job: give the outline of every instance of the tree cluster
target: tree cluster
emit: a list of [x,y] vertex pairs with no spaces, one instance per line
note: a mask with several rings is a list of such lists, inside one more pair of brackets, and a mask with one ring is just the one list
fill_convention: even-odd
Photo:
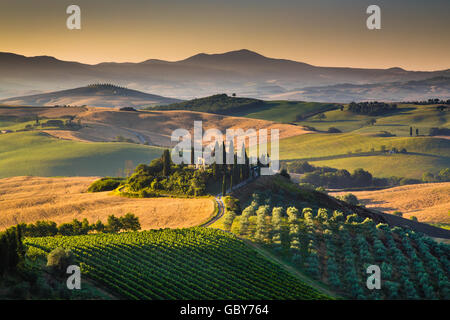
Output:
[[24,246],[22,242],[22,231],[20,226],[16,226],[8,229],[0,233],[0,278],[7,274],[15,273],[20,264],[22,263],[24,258],[25,252]]
[[368,115],[373,116],[382,115],[396,110],[398,105],[394,104],[388,104],[388,103],[373,101],[375,102],[361,102],[359,103],[351,102],[348,107],[348,110],[353,113]]
[[81,221],[75,219],[69,223],[65,223],[58,225],[52,221],[38,221],[35,223],[25,224],[25,223],[18,225],[22,231],[23,236],[32,237],[40,237],[60,235],[66,236],[85,235],[91,232],[105,232],[136,231],[141,229],[139,219],[134,214],[128,213],[121,217],[116,217],[112,215],[109,216],[106,225],[99,220],[95,224],[90,224],[86,218]]

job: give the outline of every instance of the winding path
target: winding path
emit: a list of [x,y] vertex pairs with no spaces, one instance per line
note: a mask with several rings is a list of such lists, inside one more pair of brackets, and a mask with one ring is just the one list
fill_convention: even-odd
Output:
[[208,227],[222,217],[224,213],[224,204],[221,196],[220,194],[215,197],[215,201],[216,201],[218,207],[218,211],[215,217],[214,217],[204,224],[200,226],[204,227]]

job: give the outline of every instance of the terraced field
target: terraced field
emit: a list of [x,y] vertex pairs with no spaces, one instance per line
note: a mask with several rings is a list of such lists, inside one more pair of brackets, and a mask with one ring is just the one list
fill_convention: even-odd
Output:
[[191,229],[161,230],[115,234],[103,234],[69,237],[29,238],[24,240],[30,249],[29,255],[42,254],[58,247],[62,247],[71,249],[82,268],[82,272],[106,287],[119,296],[129,299],[327,299],[327,297],[304,283],[277,265],[269,261],[231,234],[216,229],[190,228]]

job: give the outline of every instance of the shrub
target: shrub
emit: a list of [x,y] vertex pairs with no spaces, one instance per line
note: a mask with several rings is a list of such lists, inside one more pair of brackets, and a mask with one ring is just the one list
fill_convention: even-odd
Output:
[[139,220],[134,214],[130,213],[127,213],[126,215],[119,218],[121,225],[123,230],[128,231],[136,231],[141,229],[140,222],[139,224]]
[[330,127],[327,132],[330,133],[342,133],[342,131],[337,128],[333,127]]
[[394,214],[396,216],[402,217],[403,216],[402,212],[398,211],[394,211],[393,215]]
[[280,175],[286,178],[290,179],[290,175],[288,174],[287,170],[283,168],[280,172]]
[[60,274],[66,273],[65,272],[67,268],[73,261],[73,259],[72,252],[69,250],[63,249],[65,248],[58,247],[50,252],[47,257],[47,267],[49,267],[51,271]]
[[88,189],[88,192],[95,192],[110,191],[115,189],[121,184],[121,180],[117,178],[115,178],[105,177],[98,180],[91,184]]
[[346,202],[352,205],[358,205],[359,203],[359,201],[355,195],[351,193],[349,193],[342,196],[337,196],[338,199]]

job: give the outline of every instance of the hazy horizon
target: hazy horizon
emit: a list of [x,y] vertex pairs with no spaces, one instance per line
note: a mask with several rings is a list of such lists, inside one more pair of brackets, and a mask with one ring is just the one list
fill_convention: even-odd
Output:
[[[146,59],[142,60],[134,61],[129,60],[121,61],[114,61],[106,59],[98,62],[92,63],[84,62],[80,60],[66,60],[57,56],[47,54],[31,55],[27,55],[15,52],[10,52],[0,51],[0,53],[7,53],[24,56],[28,58],[42,57],[45,56],[52,57],[56,59],[61,61],[72,62],[76,62],[88,65],[96,65],[104,63],[141,63],[150,60],[160,60],[168,62],[177,62],[182,61],[194,56],[201,54],[214,55],[219,54],[217,55],[233,52],[245,50],[257,53],[267,58],[274,59],[280,59],[289,60],[297,62],[311,64],[309,65],[320,67],[331,67],[344,68],[349,66],[322,65],[312,64],[302,61],[292,59],[270,56],[260,52],[255,51],[245,48],[240,49],[236,49],[223,52],[199,52],[189,56],[180,59],[174,60],[167,60],[160,58],[150,57]],[[440,69],[432,70],[411,69],[407,69],[401,68],[407,71],[439,71],[446,70],[450,69],[450,64],[448,67]],[[352,67],[350,68],[373,69],[386,69],[393,68],[399,66],[393,66],[391,67],[382,68],[356,67]]]
[[366,8],[372,3],[368,1],[343,0],[338,2],[329,0],[318,0],[313,2],[252,0],[240,1],[234,0],[220,1],[193,0],[188,3],[178,0],[156,1],[120,0],[76,1],[81,8],[82,30],[67,30],[66,25],[66,8],[71,2],[46,0],[31,2],[23,0],[3,0],[0,6],[0,51],[30,56],[50,55],[61,60],[95,64],[102,62],[139,62],[149,59],[159,59],[169,61],[178,61],[199,53],[221,53],[245,48],[268,57],[293,60],[317,66],[323,66],[384,69],[398,67],[408,70],[442,70],[450,68],[448,56],[450,48],[448,13],[450,9],[450,2],[442,0],[422,1],[417,0],[377,1],[381,8],[381,30],[367,30],[366,25]]

